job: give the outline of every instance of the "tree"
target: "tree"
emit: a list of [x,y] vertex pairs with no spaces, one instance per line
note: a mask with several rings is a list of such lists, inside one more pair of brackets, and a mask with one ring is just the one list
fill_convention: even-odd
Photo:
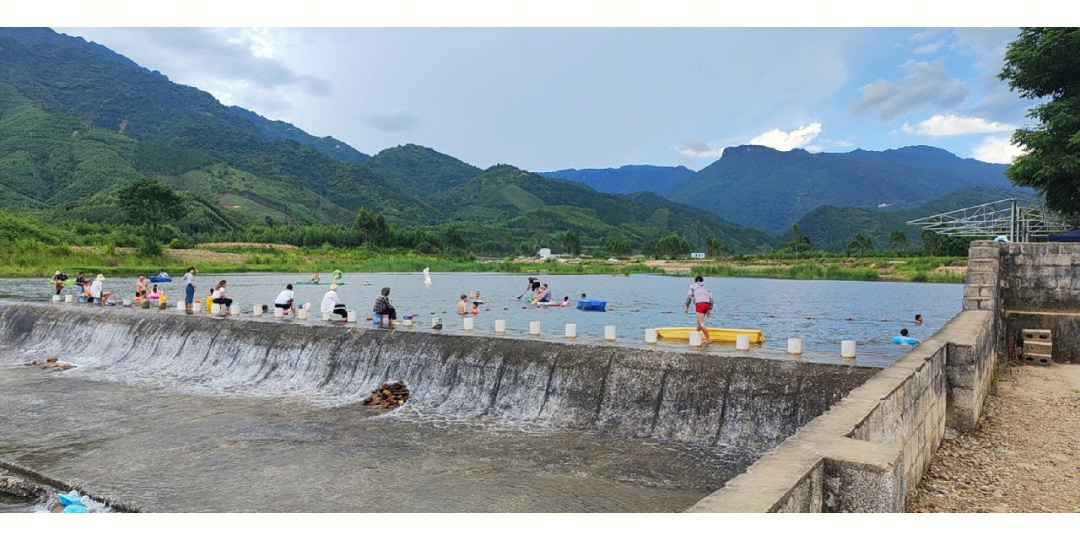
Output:
[[801,234],[800,229],[797,224],[792,224],[792,234],[790,239],[781,246],[781,249],[785,249],[794,252],[797,260],[800,252],[807,252],[812,251],[814,247],[809,238]]
[[890,233],[889,240],[890,248],[895,251],[899,251],[905,249],[907,246],[908,242],[906,234],[902,229],[895,229]]
[[387,246],[390,242],[390,225],[381,213],[377,214],[367,209],[360,209],[354,222],[354,227],[359,231],[364,242],[367,242],[375,246]]
[[462,250],[466,248],[466,243],[462,235],[458,229],[454,224],[450,224],[446,228],[444,240],[447,247],[451,249],[457,249]]
[[168,186],[148,177],[144,177],[133,181],[118,191],[118,204],[124,221],[132,225],[144,227],[144,235],[139,250],[144,255],[159,255],[161,251],[159,232],[161,226],[179,218],[182,213],[181,198]]
[[970,240],[963,238],[942,236],[932,231],[924,230],[921,236],[923,243],[923,250],[925,254],[937,256],[955,256],[960,257],[967,256]]
[[688,254],[690,250],[690,246],[688,242],[677,234],[672,234],[661,238],[656,242],[655,251],[660,254],[674,259],[681,255],[684,256]]
[[846,251],[849,253],[865,253],[874,251],[873,240],[862,232],[858,232],[850,240],[846,247]]
[[710,258],[716,258],[720,256],[730,254],[730,248],[725,244],[720,242],[713,235],[708,235],[705,240],[706,246],[706,255]]
[[577,235],[572,231],[567,231],[564,236],[563,242],[564,248],[568,253],[575,257],[579,256],[581,252],[581,244]]
[[1027,150],[1027,154],[1015,158],[1005,174],[1015,185],[1033,188],[1044,195],[1049,208],[1073,219],[1080,217],[1080,28],[1024,28],[1017,39],[1008,45],[1004,65],[999,78],[1008,82],[1010,88],[1026,98],[1049,100],[1031,108],[1027,115],[1038,123],[1030,129],[1016,129],[1011,140]]
[[604,242],[604,247],[607,252],[616,255],[629,255],[633,250],[633,246],[630,241],[625,238],[620,236],[615,238],[607,238]]

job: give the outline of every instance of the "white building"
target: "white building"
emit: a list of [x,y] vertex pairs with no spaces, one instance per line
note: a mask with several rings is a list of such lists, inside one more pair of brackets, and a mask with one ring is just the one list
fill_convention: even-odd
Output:
[[706,254],[702,252],[693,252],[689,255],[691,259],[704,259],[706,258]]
[[538,252],[538,255],[540,259],[548,259],[552,257],[552,254],[550,248],[540,248]]

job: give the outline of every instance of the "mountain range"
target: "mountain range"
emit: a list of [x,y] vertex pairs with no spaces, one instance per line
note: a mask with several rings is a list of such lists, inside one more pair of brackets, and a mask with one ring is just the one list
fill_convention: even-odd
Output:
[[243,108],[223,105],[203,90],[178,84],[100,45],[46,29],[0,29],[0,209],[32,213],[56,221],[114,222],[117,218],[115,191],[136,177],[151,176],[172,185],[184,197],[185,211],[179,230],[206,235],[272,224],[350,224],[359,209],[373,210],[398,223],[435,228],[454,224],[472,250],[487,255],[519,251],[522,243],[559,243],[566,231],[575,231],[587,247],[625,241],[640,249],[668,234],[679,234],[700,250],[709,234],[737,252],[772,249],[792,223],[798,222],[813,239],[832,245],[859,231],[879,237],[896,225],[899,216],[963,200],[978,200],[1010,189],[1001,166],[960,158],[938,148],[919,146],[876,152],[860,150],[844,153],[782,152],[758,145],[727,148],[721,158],[698,172],[682,167],[630,165],[614,169],[568,169],[536,174],[504,164],[482,169],[432,149],[410,144],[366,154],[335,138],[314,136],[291,124],[268,119]]

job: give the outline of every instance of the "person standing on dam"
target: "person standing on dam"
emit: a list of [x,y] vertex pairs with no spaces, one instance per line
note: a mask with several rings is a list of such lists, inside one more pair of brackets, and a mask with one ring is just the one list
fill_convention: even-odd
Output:
[[182,279],[185,286],[185,310],[187,314],[192,314],[195,291],[194,278],[197,271],[193,266],[188,268]]
[[687,296],[685,300],[685,308],[684,310],[687,314],[691,305],[695,308],[697,324],[697,330],[702,333],[702,343],[707,344],[711,343],[708,329],[705,323],[705,317],[711,313],[713,305],[713,297],[711,291],[705,286],[703,277],[699,275],[689,287]]

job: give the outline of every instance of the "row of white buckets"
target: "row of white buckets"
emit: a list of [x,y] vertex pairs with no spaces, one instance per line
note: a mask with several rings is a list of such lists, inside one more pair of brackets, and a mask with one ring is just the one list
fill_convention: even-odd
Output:
[[[856,341],[844,339],[841,343],[841,358],[856,358]],[[798,338],[789,338],[787,342],[787,354],[799,356],[802,352],[802,340]],[[750,335],[740,334],[736,336],[736,350],[746,350],[750,349]],[[688,341],[689,347],[701,347],[702,343],[700,331],[690,331]],[[645,343],[655,344],[659,341],[656,328],[645,329]],[[74,295],[53,295],[51,299],[52,303],[75,303]],[[577,324],[567,322],[564,333],[565,338],[575,338],[577,334]],[[616,340],[616,327],[612,325],[604,326],[604,339],[610,341]],[[473,317],[464,317],[462,330],[469,331],[476,329]],[[496,333],[506,333],[506,321],[498,318],[493,325]],[[539,321],[530,321],[529,326],[529,334],[535,336],[541,333]],[[223,315],[224,305],[213,303],[211,307],[211,315]],[[296,316],[298,320],[306,320],[309,316],[308,309],[298,309]],[[358,322],[356,311],[347,311],[347,321],[351,323]],[[285,314],[283,309],[275,306],[273,310],[273,318],[283,318]],[[261,316],[263,312],[263,304],[255,304],[252,311],[254,316]],[[237,305],[230,305],[228,311],[232,315],[241,315],[241,308]],[[185,303],[181,301],[176,304],[176,310],[182,311],[186,309]],[[407,319],[402,323],[406,326],[413,326],[413,320]],[[330,320],[330,314],[324,313],[322,317],[324,321]],[[433,326],[441,323],[441,319],[433,318]]]

